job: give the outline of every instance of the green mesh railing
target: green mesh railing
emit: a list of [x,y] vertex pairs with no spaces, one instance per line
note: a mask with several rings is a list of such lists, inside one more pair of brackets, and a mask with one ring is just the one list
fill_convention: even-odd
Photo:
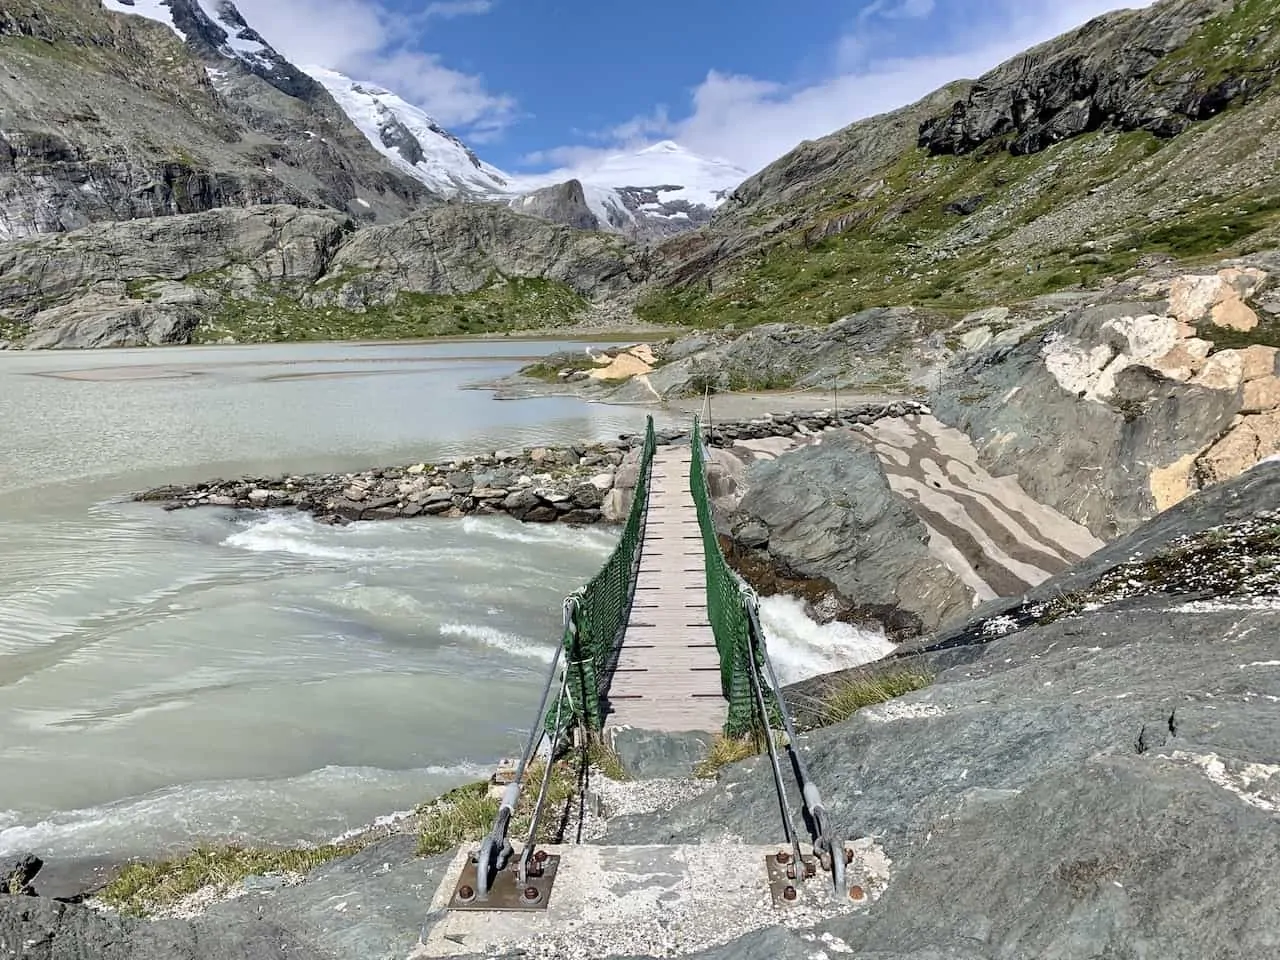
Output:
[[[607,689],[630,608],[638,568],[645,516],[647,510],[652,462],[656,446],[653,419],[649,416],[639,464],[638,478],[629,514],[618,544],[602,569],[590,582],[567,599],[563,642],[568,674],[567,702],[561,709],[561,726],[580,723],[592,731],[600,731],[603,725],[602,698]],[[546,728],[552,731],[558,705],[553,703],[546,716]]]
[[[697,512],[704,547],[707,609],[721,663],[722,693],[728,701],[728,712],[724,730],[726,736],[739,737],[758,727],[758,711],[751,681],[749,657],[752,649],[750,635],[752,619],[747,605],[755,602],[754,598],[728,564],[721,549],[715,527],[706,477],[705,454],[700,419],[695,417],[691,441],[692,453],[690,488]],[[756,649],[757,664],[763,664],[763,637]]]

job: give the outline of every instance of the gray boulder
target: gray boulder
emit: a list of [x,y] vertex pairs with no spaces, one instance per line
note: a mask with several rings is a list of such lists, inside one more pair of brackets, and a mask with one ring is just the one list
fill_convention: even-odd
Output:
[[28,349],[59,348],[74,349],[187,343],[211,300],[200,290],[175,283],[157,282],[153,299],[137,301],[120,294],[89,293],[66,304],[42,311],[31,319],[32,330],[25,343]]
[[104,915],[84,906],[42,899],[0,897],[0,943],[22,945],[17,956],[32,960],[286,960],[302,956],[325,960],[360,957],[406,957],[412,950],[424,921],[425,908],[450,858],[417,858],[415,837],[402,835],[376,843],[355,856],[322,866],[310,874],[307,883],[294,886],[262,878],[244,885],[249,892],[236,899],[214,905],[196,919],[146,922]]
[[8,895],[15,896],[22,895],[35,897],[36,893],[31,882],[43,867],[43,860],[33,854],[28,853],[19,856],[0,859],[0,896]]
[[929,553],[927,529],[892,490],[877,457],[861,440],[850,434],[838,433],[769,461],[758,461],[747,467],[744,493],[731,524],[736,529],[748,528],[751,542],[761,542],[766,530],[768,557],[802,577],[827,579],[844,598],[875,616],[902,610],[918,624],[930,629],[971,609],[969,590],[949,569]]

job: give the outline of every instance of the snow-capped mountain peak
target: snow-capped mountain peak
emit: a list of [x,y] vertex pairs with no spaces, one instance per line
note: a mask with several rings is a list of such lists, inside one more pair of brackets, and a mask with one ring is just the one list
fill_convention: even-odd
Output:
[[468,146],[424,111],[376,83],[354,80],[336,71],[316,66],[306,66],[303,71],[324,86],[341,108],[375,147],[394,164],[438,192],[448,195],[462,194],[484,196],[508,192],[510,178],[500,170],[480,160]]
[[[206,59],[211,77],[226,79],[220,63],[231,60],[289,95],[312,100],[322,87],[376,150],[394,166],[440,195],[507,203],[523,210],[578,225],[596,221],[600,229],[645,236],[670,234],[704,223],[748,172],[724,160],[703,157],[668,139],[634,151],[607,154],[588,164],[543,174],[512,176],[485,161],[425,111],[377,82],[357,80],[323,66],[297,68],[282,56],[244,18],[231,0],[100,0],[105,9],[146,17],[163,23]],[[550,190],[576,180],[582,189]]]
[[724,160],[704,157],[670,140],[664,140],[630,153],[614,153],[574,171],[556,171],[555,177],[567,172],[585,182],[607,183],[615,187],[646,188],[658,191],[663,202],[684,201],[694,205],[717,207],[737,185],[748,176],[748,172]]
[[185,41],[195,32],[221,54],[229,59],[241,60],[260,69],[272,69],[283,59],[244,19],[231,0],[102,0],[104,8],[118,12],[136,14],[165,24]]
[[573,179],[583,183],[586,202],[604,228],[653,235],[674,233],[709,221],[712,213],[749,173],[725,160],[702,157],[672,140],[664,140],[632,152],[613,153],[574,168],[562,169],[521,180],[525,189],[530,190]]
[[[552,210],[576,225],[588,221],[583,204],[603,230],[647,234],[668,234],[709,221],[712,212],[748,174],[727,161],[703,157],[667,139],[634,152],[609,155],[593,164],[536,175],[511,175],[480,159],[461,139],[446,129],[425,111],[377,82],[356,80],[326,67],[306,66],[302,71],[324,86],[367,139],[398,168],[410,174],[438,193],[467,199],[505,201],[520,209],[549,215]],[[577,180],[582,190],[550,194],[548,189]]]
[[230,0],[196,0],[202,10],[226,35],[226,40],[219,50],[225,56],[258,62],[262,65],[271,66],[278,55],[262,37],[245,20]]

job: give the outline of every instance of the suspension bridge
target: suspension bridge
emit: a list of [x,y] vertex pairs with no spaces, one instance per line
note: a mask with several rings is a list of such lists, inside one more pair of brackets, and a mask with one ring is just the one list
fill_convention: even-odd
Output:
[[[615,550],[596,577],[565,600],[562,640],[550,669],[529,737],[487,837],[477,846],[461,850],[432,904],[440,919],[415,956],[458,956],[475,949],[475,943],[513,942],[562,927],[640,922],[620,903],[641,888],[665,887],[667,896],[695,911],[718,910],[731,920],[746,901],[771,903],[780,912],[796,904],[860,904],[875,881],[865,845],[847,843],[839,836],[798,748],[796,732],[765,645],[755,594],[727,564],[716,533],[706,472],[708,451],[699,418],[695,418],[689,443],[658,447],[650,417],[640,452],[638,478],[630,511]],[[754,737],[765,746],[778,801],[777,842],[769,846],[623,847],[537,843],[547,805],[553,764],[545,764],[540,782],[526,782],[540,746],[552,753],[574,740],[582,745],[622,726],[662,732],[699,731]],[[515,813],[524,791],[535,792],[527,836],[511,836]]]

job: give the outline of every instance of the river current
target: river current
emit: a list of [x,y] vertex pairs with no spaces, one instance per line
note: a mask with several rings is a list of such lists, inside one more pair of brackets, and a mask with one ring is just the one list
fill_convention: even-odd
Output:
[[[490,772],[496,759],[517,752],[557,639],[561,599],[594,573],[612,548],[617,531],[522,525],[505,517],[383,522],[329,528],[290,512],[246,514],[211,509],[171,512],[128,501],[130,492],[167,482],[288,471],[349,469],[436,459],[506,447],[608,437],[640,427],[647,410],[554,398],[502,402],[465,385],[507,373],[531,357],[580,344],[503,340],[402,345],[287,345],[50,353],[0,353],[0,853],[31,849],[45,856],[114,858],[175,848],[200,840],[321,841]],[[886,650],[884,640],[839,624],[819,627],[806,619],[799,604],[779,597],[762,611],[776,661],[788,681],[871,658]]]

